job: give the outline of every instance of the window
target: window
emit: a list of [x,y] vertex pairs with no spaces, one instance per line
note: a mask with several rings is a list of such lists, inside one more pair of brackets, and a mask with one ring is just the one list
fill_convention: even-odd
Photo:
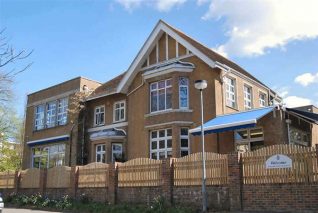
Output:
[[165,80],[157,82],[150,84],[150,111],[152,112],[161,111],[172,108],[172,90],[171,79],[166,79],[168,80]]
[[35,111],[35,116],[34,129],[37,130],[53,127],[57,125],[65,125],[67,122],[67,120],[68,98],[62,98],[64,99],[59,99],[54,101],[48,102],[48,103],[36,106]]
[[180,133],[180,143],[181,157],[183,157],[187,155],[189,155],[189,139],[188,128],[181,128]]
[[47,103],[46,114],[46,127],[53,127],[55,126],[56,112],[56,101],[52,101],[52,102]]
[[300,145],[305,146],[309,146],[311,141],[310,136],[311,134],[307,132],[301,130],[293,127],[290,127],[290,144]]
[[172,129],[164,129],[162,130],[151,131],[150,134],[150,158],[153,159],[162,159],[173,156],[172,155]]
[[59,144],[57,145],[53,145],[45,147],[35,148],[32,149],[32,167],[35,168],[49,168],[57,166],[61,166],[65,164],[65,144]]
[[236,97],[235,80],[231,78],[227,78],[226,76],[225,80],[226,86],[226,105],[233,108],[236,108]]
[[189,101],[188,86],[189,82],[188,78],[184,77],[180,77],[179,80],[179,108],[189,108]]
[[57,125],[65,125],[67,122],[67,114],[68,104],[68,100],[69,99],[66,98],[58,100],[58,106],[57,121]]
[[245,110],[253,109],[252,108],[252,88],[248,86],[244,85],[244,106]]
[[119,161],[119,162],[123,160],[122,151],[122,144],[118,143],[113,143],[112,146],[112,162],[114,162]]
[[95,108],[94,123],[95,126],[103,125],[104,124],[105,116],[105,107],[103,106],[99,106]]
[[105,163],[106,161],[106,156],[105,145],[103,144],[99,145],[97,145],[96,148],[96,162],[100,162]]
[[255,149],[262,148],[264,145],[264,136],[263,129],[261,128],[255,128],[251,129],[247,129],[235,131],[235,136],[236,150],[239,152],[243,152],[257,150]]
[[44,115],[45,109],[44,105],[38,105],[37,107],[36,105],[35,112],[35,126],[34,124],[35,130],[39,130],[44,128]]
[[266,105],[266,94],[265,94],[261,92],[259,94],[259,101],[260,107],[265,107]]
[[125,101],[119,101],[121,102],[116,102],[114,105],[114,116],[113,118],[114,122],[124,121],[125,119]]

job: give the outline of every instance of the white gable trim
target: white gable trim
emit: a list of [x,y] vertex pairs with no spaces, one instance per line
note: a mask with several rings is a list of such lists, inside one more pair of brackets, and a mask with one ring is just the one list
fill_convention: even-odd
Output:
[[117,88],[117,92],[124,92],[125,94],[127,87],[127,83],[132,76],[135,71],[139,68],[141,62],[145,57],[146,54],[151,51],[152,47],[153,47],[157,44],[157,40],[162,33],[165,32],[183,46],[210,66],[214,68],[215,66],[215,61],[212,60],[192,45],[180,36],[175,32],[169,28],[166,24],[161,21],[160,20],[144,44],[131,64],[124,77],[121,81]]

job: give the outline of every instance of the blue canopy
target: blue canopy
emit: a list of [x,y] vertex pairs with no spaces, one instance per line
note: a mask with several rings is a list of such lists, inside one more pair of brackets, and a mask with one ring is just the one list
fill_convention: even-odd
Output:
[[[234,130],[238,129],[255,127],[258,119],[259,119],[271,112],[275,109],[275,106],[269,106],[271,107],[267,107],[241,112],[229,114],[218,116],[215,118],[207,122],[203,125],[204,133],[205,134],[215,133]],[[200,126],[188,131],[193,135],[201,135],[201,126]]]

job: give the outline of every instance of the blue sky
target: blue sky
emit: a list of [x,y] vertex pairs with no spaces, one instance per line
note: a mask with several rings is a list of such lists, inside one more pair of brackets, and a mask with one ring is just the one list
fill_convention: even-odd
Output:
[[289,106],[293,106],[305,104],[318,104],[318,16],[315,10],[318,6],[317,2],[313,0],[283,0],[279,1],[245,0],[191,0],[154,0],[150,1],[142,0],[92,0],[88,1],[64,0],[49,0],[45,1],[37,0],[0,0],[0,28],[6,28],[6,35],[17,50],[34,50],[33,54],[17,67],[30,62],[34,62],[31,68],[17,77],[14,87],[16,96],[15,103],[18,112],[22,115],[26,94],[39,90],[78,76],[83,76],[102,82],[106,81],[126,70],[159,19],[164,20],[207,46],[216,50],[240,65],[269,86],[279,92]]

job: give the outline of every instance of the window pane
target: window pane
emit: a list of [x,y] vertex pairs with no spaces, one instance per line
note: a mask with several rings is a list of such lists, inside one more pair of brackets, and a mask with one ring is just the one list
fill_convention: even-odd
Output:
[[165,157],[165,152],[159,152],[159,159],[164,159]]
[[181,157],[187,156],[189,153],[188,151],[182,150],[181,151]]
[[[113,151],[122,151],[122,145],[117,144],[113,144],[112,147],[113,147]],[[104,149],[105,151],[105,146]]]
[[164,149],[165,147],[165,140],[160,140],[159,143],[159,149]]
[[172,146],[172,141],[173,140],[169,139],[167,141],[167,148],[171,148]]
[[160,89],[165,88],[165,81],[160,81],[158,84],[158,88]]
[[188,108],[188,88],[186,87],[180,87],[180,92],[179,90],[180,94],[179,93],[180,97],[180,107],[186,108],[187,106]]
[[159,110],[165,110],[165,90],[163,89],[161,90],[159,90]]
[[172,151],[167,151],[167,157],[172,157]]
[[188,146],[188,139],[181,139],[181,147],[183,147],[187,148]]
[[151,137],[153,138],[157,138],[157,131],[153,131],[152,133],[151,131]]
[[151,90],[157,89],[157,83],[152,83],[154,84],[151,84],[150,88],[151,86]]
[[244,131],[239,131],[235,132],[235,140],[241,140],[249,138],[248,137],[248,131],[246,130],[242,130]]
[[188,128],[181,128],[181,135],[186,136],[188,136]]
[[160,139],[161,137],[165,137],[165,130],[161,130],[160,129],[159,134]]
[[172,129],[167,129],[167,136],[172,136]]
[[158,95],[157,91],[153,91],[152,93],[151,91],[151,112],[157,111],[158,109],[157,97]]
[[152,150],[157,149],[157,141],[152,141],[151,144],[151,148]]
[[166,86],[171,86],[171,81],[172,83],[171,79],[167,79],[166,82]]
[[151,153],[151,159],[157,159],[157,153],[155,152],[156,153]]
[[263,137],[263,133],[262,129],[254,129],[250,130],[250,137],[252,138],[256,138]]
[[172,107],[172,87],[168,88],[166,90],[166,109],[171,109]]

